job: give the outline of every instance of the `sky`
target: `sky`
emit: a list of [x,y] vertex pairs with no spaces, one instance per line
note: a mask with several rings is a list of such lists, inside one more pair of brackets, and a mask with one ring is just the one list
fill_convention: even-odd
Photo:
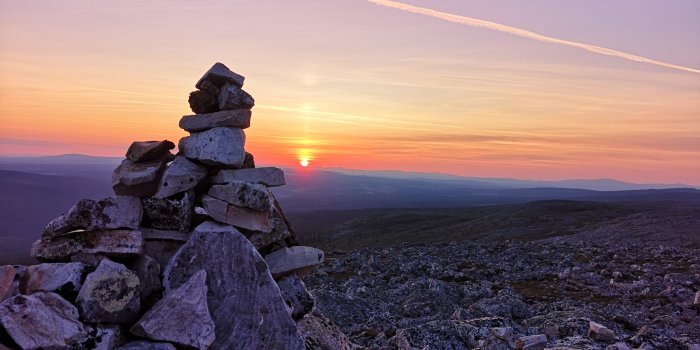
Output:
[[0,0],[0,155],[52,155],[76,153],[104,156],[122,156],[132,141],[169,139],[175,142],[188,134],[177,126],[181,116],[191,114],[186,98],[202,74],[217,60],[247,78],[244,87],[256,100],[251,128],[246,129],[246,149],[255,155],[256,163],[289,167],[307,159],[311,167],[341,167],[354,169],[435,172],[469,176],[550,180],[608,178],[637,182],[700,184],[700,2],[695,0],[526,0],[407,0],[402,2],[353,0],[257,1],[152,1]]

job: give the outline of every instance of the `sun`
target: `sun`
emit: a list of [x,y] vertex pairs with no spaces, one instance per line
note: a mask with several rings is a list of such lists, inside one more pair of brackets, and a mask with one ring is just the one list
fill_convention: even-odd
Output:
[[303,167],[307,167],[309,164],[309,160],[305,158],[304,158],[300,160],[300,165]]

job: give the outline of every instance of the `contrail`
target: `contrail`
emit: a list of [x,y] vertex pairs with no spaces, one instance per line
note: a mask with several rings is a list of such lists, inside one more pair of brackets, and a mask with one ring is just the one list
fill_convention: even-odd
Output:
[[681,66],[655,60],[615,50],[583,43],[550,37],[526,30],[497,23],[489,21],[447,13],[390,0],[366,0],[372,3],[383,6],[432,17],[459,24],[502,32],[547,43],[551,43],[574,47],[604,55],[616,57],[632,61],[650,64],[683,71],[695,73],[700,73],[699,69]]

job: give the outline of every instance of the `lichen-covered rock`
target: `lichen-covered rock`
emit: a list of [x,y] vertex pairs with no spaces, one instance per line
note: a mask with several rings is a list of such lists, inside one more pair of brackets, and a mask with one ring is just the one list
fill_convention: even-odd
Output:
[[213,185],[209,190],[208,195],[239,207],[249,208],[258,211],[269,212],[272,207],[272,201],[269,192],[265,186],[258,184],[249,183],[241,181],[231,181],[226,184],[218,185]]
[[245,229],[267,233],[271,232],[273,228],[270,219],[270,212],[263,212],[236,206],[210,196],[204,196],[202,199],[203,206],[209,216],[217,221]]
[[126,153],[126,157],[133,162],[143,162],[153,160],[160,158],[174,148],[175,146],[173,142],[166,140],[161,141],[136,141],[131,144]]
[[288,306],[293,319],[297,320],[301,319],[305,315],[312,311],[315,304],[315,300],[309,292],[301,279],[296,275],[292,274],[284,277],[277,281],[282,296],[285,302]]
[[[227,110],[209,113],[183,116],[179,123],[179,127],[189,132],[199,132],[218,127],[232,127],[244,129],[250,127],[251,113],[250,109],[240,109],[236,110]],[[218,102],[215,103],[218,109]]]
[[132,229],[138,228],[141,221],[142,213],[142,205],[139,198],[126,196],[117,196],[115,197],[110,197],[97,201],[89,199],[84,199],[80,201],[67,212],[51,221],[46,227],[42,234],[42,238],[49,238],[67,233],[72,231],[81,230],[91,231],[97,230],[127,228]]
[[168,198],[147,197],[142,199],[143,207],[143,213],[142,226],[162,230],[175,230],[183,232],[189,231],[194,213],[195,201],[195,194],[191,191],[183,193],[179,196]]
[[276,277],[284,276],[291,273],[295,273],[302,275],[321,264],[324,258],[324,253],[319,249],[311,247],[299,246],[293,246],[295,247],[283,248],[266,255],[265,260],[269,267],[271,274]]
[[177,288],[171,290],[145,314],[141,317],[131,329],[132,334],[154,340],[167,341],[184,346],[205,350],[215,341],[215,326],[210,315],[207,303],[206,271],[201,270],[196,273],[184,284]]
[[197,133],[192,133],[190,136],[182,138],[179,143],[179,149],[182,155],[190,159],[196,160],[205,164],[213,166],[221,166],[234,168],[238,168],[242,166],[245,158],[244,143],[245,145],[245,136],[244,131],[238,128],[218,127]]
[[108,230],[106,231],[76,232],[66,235],[46,239],[44,238],[38,240],[33,243],[30,253],[31,256],[41,261],[68,261],[74,255],[79,253],[104,255],[114,257],[134,257],[139,255],[143,252],[144,246],[144,241],[140,232],[133,230]]
[[216,339],[210,349],[228,349],[232,348],[251,349],[304,349],[303,342],[282,298],[278,287],[272,278],[265,262],[251,243],[232,226],[209,221],[198,226],[190,239],[172,258],[164,273],[164,284],[167,290],[172,290],[184,284],[193,275],[201,270],[206,270],[208,291],[207,301],[216,330]]
[[138,197],[151,196],[156,193],[160,179],[165,169],[166,164],[174,158],[172,154],[169,153],[157,159],[137,163],[125,158],[118,167],[114,171],[112,175],[112,188],[116,195],[123,196],[131,196]]
[[232,84],[225,84],[221,89],[218,96],[219,108],[222,110],[251,109],[254,105],[254,100],[252,96],[240,88]]
[[165,171],[161,179],[157,193],[155,195],[156,198],[166,198],[189,190],[195,187],[208,174],[205,168],[190,161],[184,157],[176,157],[175,159],[168,167]]
[[236,85],[234,86],[242,87],[245,79],[246,78],[232,71],[222,63],[216,62],[202,77],[195,85],[195,88],[202,89],[205,82],[209,82],[218,87],[222,86],[226,83],[230,83]]
[[20,290],[22,294],[32,294],[38,292],[55,292],[70,300],[75,297],[82,285],[82,277],[85,271],[86,265],[77,262],[71,263],[47,263],[29,266],[27,267],[23,276],[20,281]]
[[6,300],[0,306],[0,326],[12,340],[16,344],[22,349],[66,349],[84,338],[88,334],[85,328],[78,318],[78,311],[75,307],[55,293],[45,292],[40,292],[30,295],[19,295]]
[[286,184],[284,173],[281,169],[274,167],[259,167],[261,168],[239,169],[228,169],[219,171],[212,181],[215,184],[223,184],[235,181],[240,181],[264,185],[267,187],[272,187],[281,186]]
[[86,278],[76,300],[77,305],[83,318],[89,322],[98,323],[130,323],[139,316],[140,308],[140,282],[136,273],[128,269],[124,265],[107,260],[103,260],[95,271],[89,274]]

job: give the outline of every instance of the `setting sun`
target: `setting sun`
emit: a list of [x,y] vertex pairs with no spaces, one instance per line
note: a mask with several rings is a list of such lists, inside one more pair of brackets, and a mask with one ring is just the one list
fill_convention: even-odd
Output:
[[307,167],[309,164],[309,160],[307,159],[303,159],[300,161],[300,165],[303,167]]

